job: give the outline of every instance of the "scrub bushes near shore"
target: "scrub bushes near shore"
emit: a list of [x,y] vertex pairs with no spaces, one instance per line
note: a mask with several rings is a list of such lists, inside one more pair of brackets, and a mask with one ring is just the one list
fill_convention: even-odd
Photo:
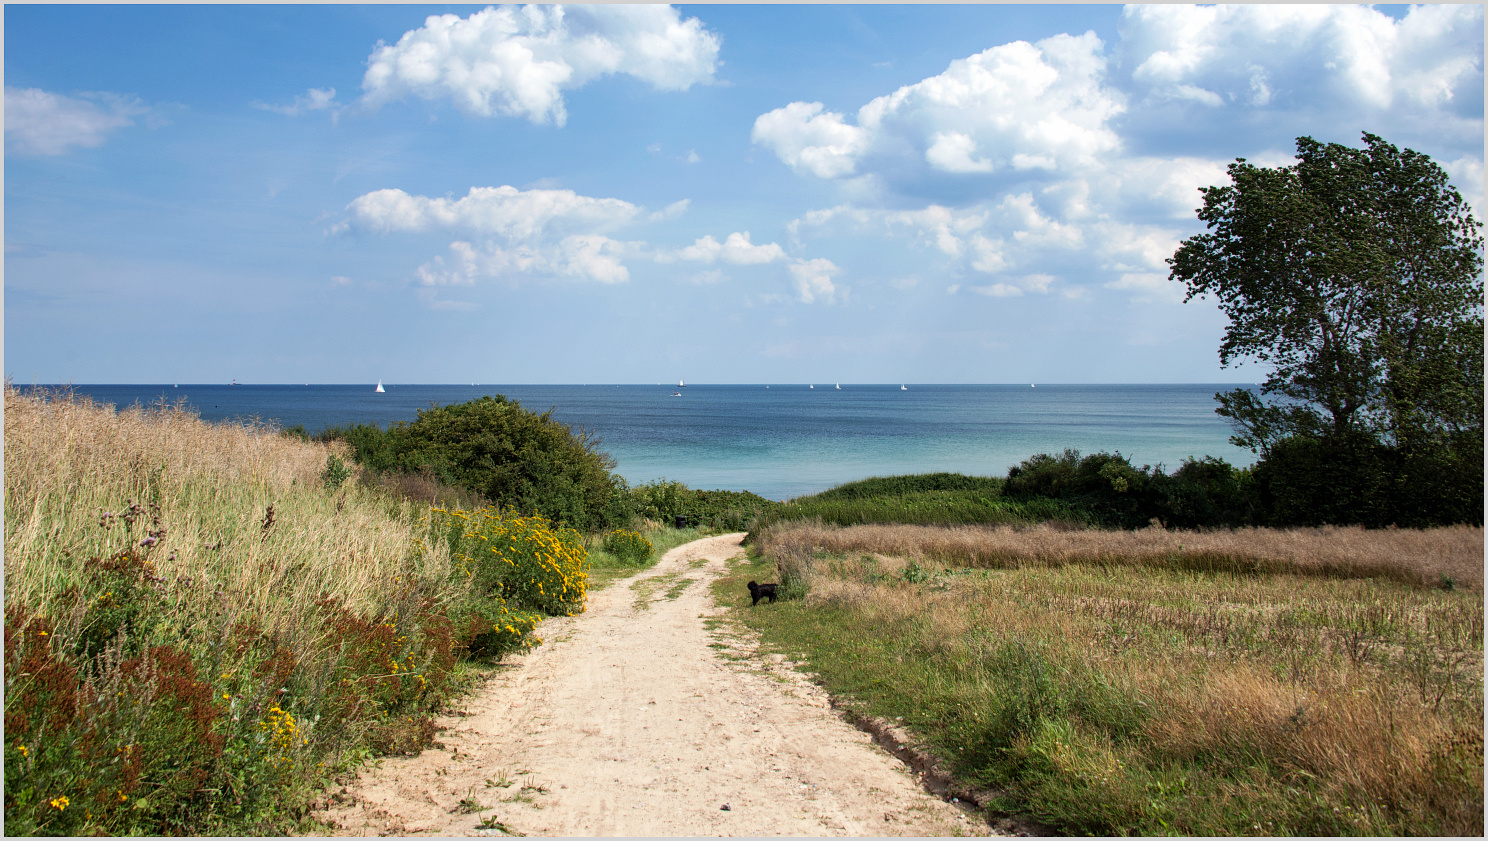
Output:
[[[5,825],[9,834],[282,834],[296,827],[318,785],[376,752],[415,750],[433,734],[429,716],[462,681],[458,658],[475,637],[465,620],[471,610],[492,611],[418,506],[344,478],[333,491],[325,475],[344,448],[283,435],[265,427],[208,424],[177,404],[116,410],[64,393],[20,395],[7,384],[5,395]],[[528,638],[538,611],[582,606],[582,549],[576,537],[509,522],[508,551],[524,574],[514,596],[534,615],[511,623],[516,638]],[[561,552],[559,573],[547,566]],[[495,652],[520,646],[507,639]]]
[[525,409],[518,403],[498,394],[463,403],[422,409],[412,423],[395,423],[385,431],[369,423],[329,429],[317,437],[346,442],[358,463],[373,472],[414,474],[426,472],[443,483],[459,486],[505,508],[538,515],[587,532],[628,524],[633,514],[623,481],[611,473],[615,461],[598,449],[599,438],[554,420],[551,412],[539,413]]
[[[1059,833],[1109,835],[1478,835],[1483,829],[1483,669],[1482,530],[1467,526],[1422,531],[1337,529],[1108,533],[1048,529],[804,528],[780,525],[760,537],[758,558],[716,585],[725,599],[773,565],[790,565],[806,593],[766,611],[739,610],[739,619],[760,630],[766,646],[804,659],[835,695],[864,714],[900,719],[992,810],[1036,818]],[[1157,564],[1155,554],[1127,537],[1201,545],[1214,564]],[[1244,552],[1256,563],[1249,568],[1216,560]],[[1115,537],[1119,542],[1082,546],[1081,541]]]
[[781,508],[781,504],[747,491],[694,490],[679,482],[662,479],[632,487],[630,493],[634,510],[640,519],[674,525],[679,519],[684,525],[723,531],[748,530]]

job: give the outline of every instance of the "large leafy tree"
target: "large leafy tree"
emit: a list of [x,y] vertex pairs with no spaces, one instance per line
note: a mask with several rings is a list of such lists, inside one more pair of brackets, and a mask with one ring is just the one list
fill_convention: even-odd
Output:
[[1203,189],[1203,207],[1197,212],[1209,232],[1185,240],[1170,260],[1170,279],[1186,284],[1188,300],[1211,296],[1230,319],[1219,353],[1223,365],[1250,359],[1271,368],[1259,395],[1245,388],[1218,394],[1218,413],[1231,419],[1237,433],[1233,441],[1267,455],[1279,444],[1299,438],[1331,442],[1367,440],[1409,459],[1446,449],[1466,458],[1475,446],[1481,487],[1483,400],[1483,242],[1479,225],[1443,170],[1427,156],[1366,133],[1362,150],[1299,137],[1295,164],[1274,168],[1258,167],[1238,158],[1229,168],[1231,184]]

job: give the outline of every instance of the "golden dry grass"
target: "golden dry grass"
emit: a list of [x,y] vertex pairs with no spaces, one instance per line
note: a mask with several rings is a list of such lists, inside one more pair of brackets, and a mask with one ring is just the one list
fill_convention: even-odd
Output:
[[[910,710],[938,707],[972,733],[1031,684],[1006,658],[1015,649],[1044,664],[1035,715],[1048,717],[1000,749],[1001,763],[1018,756],[1024,776],[1002,780],[1034,791],[1032,807],[1067,820],[1082,833],[1177,831],[1190,834],[1330,834],[1481,831],[1482,810],[1483,618],[1481,528],[1365,532],[1357,529],[1184,533],[864,526],[840,528],[798,525],[770,530],[759,546],[803,596],[799,615],[781,625],[810,649],[821,637],[856,641],[839,651],[826,647],[817,656],[847,659],[818,665],[829,673],[872,674],[874,691]],[[1248,574],[1230,559],[1211,573],[1196,565],[1162,565],[1181,550],[1249,560],[1267,574]],[[995,735],[975,735],[972,743],[950,741],[952,753],[972,750]],[[1226,815],[1253,810],[1272,815],[1237,825]],[[1451,592],[1436,586],[1444,575],[1476,590]]]
[[[357,612],[374,613],[396,580],[411,575],[444,581],[449,561],[439,546],[426,553],[419,548],[413,507],[349,483],[333,497],[320,486],[328,454],[346,455],[338,447],[285,437],[264,426],[207,423],[182,406],[163,404],[119,410],[71,394],[23,395],[7,383],[5,394],[5,575],[7,600],[46,614],[51,598],[79,580],[84,563],[142,543],[157,517],[166,534],[147,553],[157,576],[192,586],[171,588],[185,615],[253,616],[266,631],[283,633],[298,626],[321,594],[338,597]],[[121,519],[132,504],[141,509],[131,525]],[[272,524],[264,528],[269,507],[274,509]]]
[[1287,529],[1253,528],[1201,531],[1168,531],[1157,527],[1136,531],[1102,531],[1051,527],[863,525],[840,528],[793,524],[767,532],[760,544],[775,557],[799,557],[817,551],[840,554],[866,552],[938,561],[947,565],[983,568],[1060,567],[1072,563],[1213,571],[1275,573],[1357,578],[1382,577],[1430,587],[1450,578],[1456,586],[1481,591],[1483,582],[1483,528],[1465,525],[1425,530],[1366,530],[1358,526]]

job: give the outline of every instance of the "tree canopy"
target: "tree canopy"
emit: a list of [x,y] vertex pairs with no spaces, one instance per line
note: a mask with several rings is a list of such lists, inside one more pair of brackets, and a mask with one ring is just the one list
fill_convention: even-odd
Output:
[[1416,463],[1416,473],[1469,461],[1476,466],[1477,497],[1481,498],[1483,410],[1483,242],[1480,225],[1443,170],[1427,156],[1364,133],[1362,150],[1298,137],[1296,164],[1274,168],[1258,167],[1241,158],[1229,166],[1230,184],[1205,188],[1198,215],[1209,231],[1185,240],[1170,260],[1170,279],[1186,284],[1187,300],[1211,296],[1230,319],[1219,351],[1222,365],[1254,360],[1271,368],[1258,394],[1246,388],[1218,394],[1218,413],[1232,420],[1236,443],[1268,456],[1281,445],[1294,450],[1296,438],[1321,442],[1327,452],[1361,452],[1360,447],[1382,447],[1384,463]]

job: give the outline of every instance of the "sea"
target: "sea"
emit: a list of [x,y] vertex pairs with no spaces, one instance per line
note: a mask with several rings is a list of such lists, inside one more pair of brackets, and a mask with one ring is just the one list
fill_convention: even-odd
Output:
[[1129,458],[1134,465],[1161,465],[1170,473],[1186,458],[1217,456],[1238,467],[1253,464],[1255,454],[1229,443],[1229,422],[1215,414],[1215,393],[1236,388],[1234,384],[1083,385],[1063,384],[972,385],[819,383],[739,385],[442,385],[386,384],[379,394],[372,385],[179,385],[69,385],[74,391],[121,408],[137,403],[184,403],[210,422],[256,421],[303,428],[309,433],[359,423],[389,424],[415,420],[419,410],[499,394],[599,437],[601,449],[614,458],[617,472],[633,485],[666,478],[696,489],[748,490],[777,501],[812,494],[846,482],[870,477],[945,471],[996,477],[1036,453],[1113,451]]

